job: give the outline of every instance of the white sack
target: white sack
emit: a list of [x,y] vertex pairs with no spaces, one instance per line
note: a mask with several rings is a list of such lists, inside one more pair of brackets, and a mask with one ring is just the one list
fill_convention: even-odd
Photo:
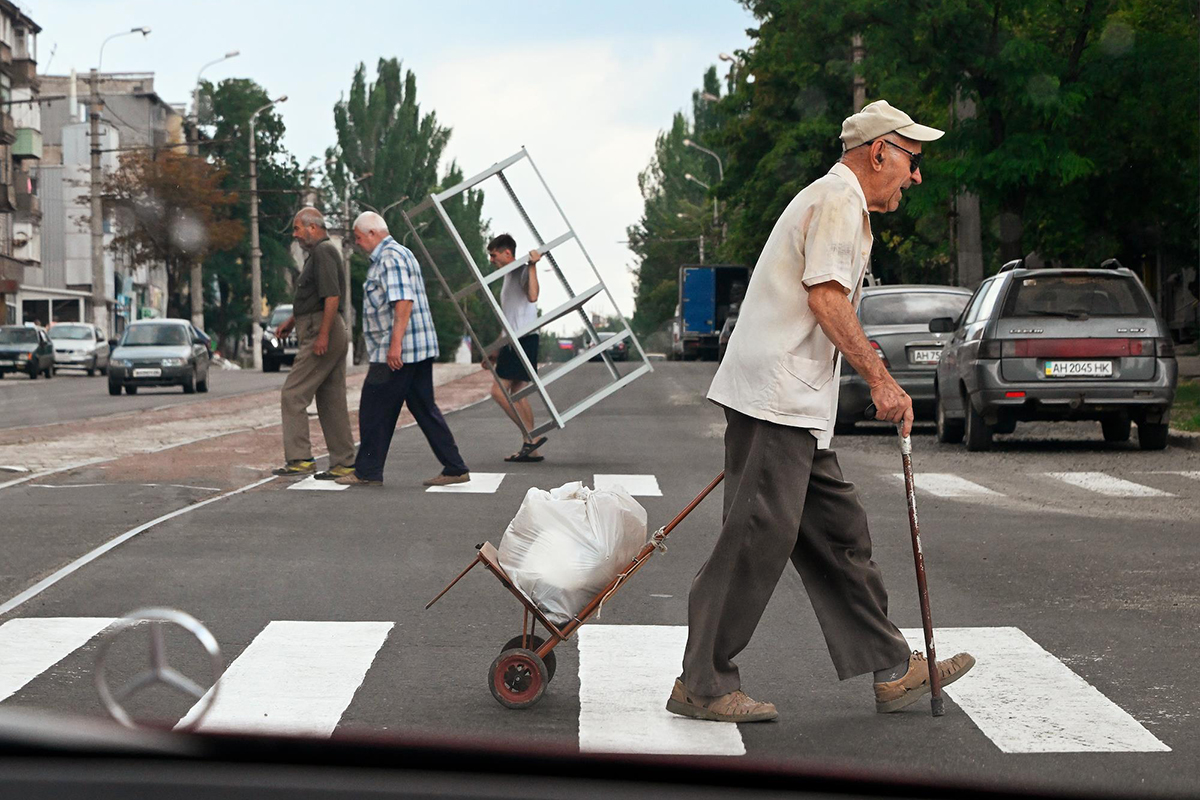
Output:
[[549,491],[531,488],[502,538],[498,549],[500,565],[515,583],[551,621],[560,626],[565,624],[626,567],[647,541],[647,513],[623,488],[594,491],[579,482],[573,482]]

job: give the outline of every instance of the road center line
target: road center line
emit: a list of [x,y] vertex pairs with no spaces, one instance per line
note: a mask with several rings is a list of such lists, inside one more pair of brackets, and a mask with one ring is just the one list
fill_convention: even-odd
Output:
[[0,702],[14,694],[31,681],[87,642],[114,622],[114,618],[71,617],[14,618],[0,626]]
[[93,561],[137,535],[162,523],[221,500],[250,490],[274,480],[274,475],[234,490],[195,503],[161,516],[127,531],[78,558],[41,581],[0,605],[0,615],[8,613]]
[[579,745],[582,752],[604,752],[709,755],[744,755],[746,750],[737,726],[684,718],[664,710],[675,678],[680,671],[687,634],[687,626],[647,625],[613,625],[591,624],[578,629],[580,696]]

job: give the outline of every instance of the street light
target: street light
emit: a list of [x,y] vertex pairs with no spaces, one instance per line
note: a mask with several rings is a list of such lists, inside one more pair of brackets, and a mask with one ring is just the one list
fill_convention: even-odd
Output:
[[92,304],[93,322],[107,338],[111,329],[109,322],[104,253],[103,208],[101,196],[101,163],[100,118],[101,114],[100,81],[104,48],[114,38],[139,33],[146,37],[150,32],[150,27],[139,27],[113,34],[103,40],[99,50],[97,66],[91,73],[91,93],[89,105],[90,128],[89,133],[91,142],[90,153],[90,251],[92,271]]
[[208,68],[224,61],[231,59],[240,55],[240,51],[234,50],[227,53],[220,58],[208,62],[201,67],[197,74],[193,94],[193,124],[198,126],[200,80],[203,72]]
[[[697,144],[688,138],[684,138],[683,143],[684,145],[698,150],[713,157],[716,161],[718,166],[719,181],[723,183],[723,164],[721,159],[715,152]],[[719,211],[718,201],[714,197],[713,218],[714,227],[718,225]]]
[[711,187],[706,183],[700,180],[690,173],[685,173],[684,178],[697,184],[704,188],[707,191],[711,190]]
[[707,102],[719,102],[720,97],[710,92],[705,91],[705,92],[700,93],[699,98]]
[[253,365],[255,370],[262,370],[261,333],[261,306],[262,302],[261,259],[258,218],[258,201],[255,130],[256,118],[259,114],[288,99],[286,94],[254,111],[249,120],[249,148],[251,243],[252,289],[252,336],[251,347],[253,355]]

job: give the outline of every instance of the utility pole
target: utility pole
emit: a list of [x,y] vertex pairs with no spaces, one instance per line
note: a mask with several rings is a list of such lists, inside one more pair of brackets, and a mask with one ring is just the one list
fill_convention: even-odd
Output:
[[91,216],[90,223],[91,245],[93,322],[100,331],[103,338],[108,339],[110,328],[108,314],[104,253],[103,208],[101,192],[101,152],[100,129],[101,102],[100,97],[100,74],[98,68],[92,68],[91,73],[91,88],[89,110],[91,149],[90,154],[90,166]]
[[853,84],[853,103],[855,114],[866,105],[866,81],[856,67],[864,61],[865,49],[862,34],[854,34],[852,38],[852,62],[856,66]]
[[[958,285],[974,288],[980,284],[984,277],[980,200],[979,195],[959,189],[954,198],[955,242]],[[958,120],[974,119],[977,112],[975,102],[969,97],[964,97],[960,88],[956,93],[952,109],[952,118],[957,125]]]
[[251,347],[254,370],[262,371],[262,351],[261,340],[262,336],[261,317],[262,296],[261,275],[261,254],[258,215],[258,204],[255,120],[259,113],[287,100],[288,96],[284,95],[254,111],[249,120],[249,173],[250,195],[251,276]]
[[698,237],[699,243],[699,262],[702,266],[705,262],[705,238],[703,234]]

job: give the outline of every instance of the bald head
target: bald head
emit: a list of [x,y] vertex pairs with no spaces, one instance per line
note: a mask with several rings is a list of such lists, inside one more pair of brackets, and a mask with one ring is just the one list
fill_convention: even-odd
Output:
[[327,228],[325,218],[320,211],[312,207],[305,207],[295,215],[293,223],[293,236],[303,247],[311,247],[327,237]]
[[365,252],[371,253],[379,243],[390,235],[388,225],[382,216],[373,211],[364,211],[355,220],[353,226],[356,245]]

